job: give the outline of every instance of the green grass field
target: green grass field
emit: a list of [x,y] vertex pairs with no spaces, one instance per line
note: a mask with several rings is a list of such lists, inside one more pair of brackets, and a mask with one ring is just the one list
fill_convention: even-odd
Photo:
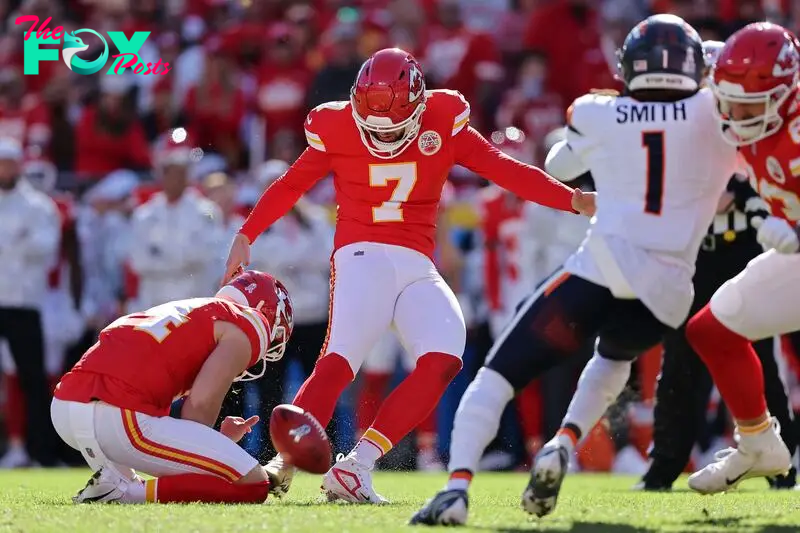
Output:
[[[259,506],[167,505],[128,506],[108,505],[74,506],[69,498],[88,480],[88,470],[54,470],[8,471],[0,473],[0,532],[121,533],[136,532],[159,533],[204,532],[367,532],[382,533],[420,530],[404,526],[410,515],[444,483],[444,476],[412,473],[380,473],[375,476],[377,490],[393,501],[391,505],[380,507],[322,503],[317,476],[301,475],[297,478],[291,494],[282,500],[273,500]],[[800,491],[768,492],[762,479],[748,482],[736,493],[707,497],[688,492],[683,481],[673,493],[653,494],[632,493],[628,490],[635,479],[600,475],[575,475],[566,480],[557,511],[549,517],[540,520],[528,517],[519,507],[519,496],[526,481],[526,475],[483,473],[476,478],[471,495],[470,527],[461,531],[568,531],[585,533],[651,531],[690,532],[743,531],[800,532]]]

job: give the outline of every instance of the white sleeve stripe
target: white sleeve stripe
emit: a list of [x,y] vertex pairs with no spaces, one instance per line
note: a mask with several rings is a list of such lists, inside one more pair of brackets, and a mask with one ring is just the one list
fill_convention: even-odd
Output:
[[469,119],[470,113],[470,108],[468,105],[465,110],[455,118],[452,133],[453,137],[460,132],[464,128],[467,123]]
[[468,118],[470,114],[470,108],[467,104],[467,108],[460,114],[455,118],[454,123],[455,124],[456,124]]
[[305,130],[306,139],[309,145],[310,146],[316,149],[324,152],[326,149],[324,144],[318,135],[308,131],[309,130]]
[[246,319],[253,327],[259,339],[259,356],[264,355],[269,347],[269,334],[266,327],[259,317],[253,316],[253,312],[243,308],[241,309],[237,309],[240,313],[242,317]]

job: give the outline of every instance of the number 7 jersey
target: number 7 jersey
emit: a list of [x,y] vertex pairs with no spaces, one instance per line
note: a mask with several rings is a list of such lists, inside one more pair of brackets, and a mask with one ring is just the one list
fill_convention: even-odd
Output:
[[333,173],[337,204],[337,225],[334,245],[337,249],[356,242],[374,242],[407,247],[432,258],[438,209],[445,182],[452,167],[459,164],[528,200],[558,209],[571,211],[572,190],[536,168],[519,162],[501,153],[469,126],[470,107],[462,96],[456,91],[438,90],[426,92],[426,109],[422,115],[420,131],[414,142],[403,151],[390,159],[383,159],[370,154],[364,145],[349,102],[333,102],[321,105],[310,112],[304,125],[308,148],[287,172],[267,189],[240,230],[251,242],[274,221],[285,213],[304,192],[323,176]]

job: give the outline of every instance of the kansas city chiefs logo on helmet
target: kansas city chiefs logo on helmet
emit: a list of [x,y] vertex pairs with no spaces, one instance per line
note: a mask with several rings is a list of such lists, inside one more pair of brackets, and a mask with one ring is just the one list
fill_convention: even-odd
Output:
[[781,50],[776,59],[773,69],[773,76],[780,77],[790,76],[798,71],[798,65],[800,62],[797,49],[792,42],[785,42]]
[[421,97],[425,90],[424,78],[420,71],[416,66],[412,66],[409,71],[409,82],[410,86],[409,93],[409,102],[413,102]]

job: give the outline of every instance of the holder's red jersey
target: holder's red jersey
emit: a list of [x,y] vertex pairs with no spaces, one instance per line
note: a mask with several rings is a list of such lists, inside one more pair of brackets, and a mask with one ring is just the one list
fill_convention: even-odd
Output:
[[752,186],[769,205],[772,215],[786,220],[795,224],[800,223],[800,110],[797,110],[786,119],[781,129],[774,134],[751,145],[740,148],[740,153],[747,164],[747,172]]
[[285,214],[303,193],[324,176],[333,173],[337,205],[336,249],[355,242],[377,242],[407,247],[432,257],[435,245],[435,230],[439,203],[448,174],[454,165],[461,165],[528,200],[570,212],[572,190],[537,168],[519,162],[500,152],[469,126],[470,106],[457,91],[436,90],[427,92],[426,108],[422,115],[420,131],[415,142],[392,159],[382,159],[371,155],[363,143],[349,102],[332,102],[319,106],[310,112],[305,123],[305,134],[309,146],[289,170],[266,190],[241,229],[251,242],[276,220]]
[[254,365],[269,346],[270,328],[265,317],[255,310],[230,301],[216,298],[198,298],[171,302],[119,318],[100,333],[99,340],[61,380],[54,394],[56,398],[68,401],[87,402],[96,400],[153,416],[167,416],[172,402],[188,392],[205,361],[215,348],[214,324],[218,321],[233,323],[250,338],[252,352],[249,366]]

